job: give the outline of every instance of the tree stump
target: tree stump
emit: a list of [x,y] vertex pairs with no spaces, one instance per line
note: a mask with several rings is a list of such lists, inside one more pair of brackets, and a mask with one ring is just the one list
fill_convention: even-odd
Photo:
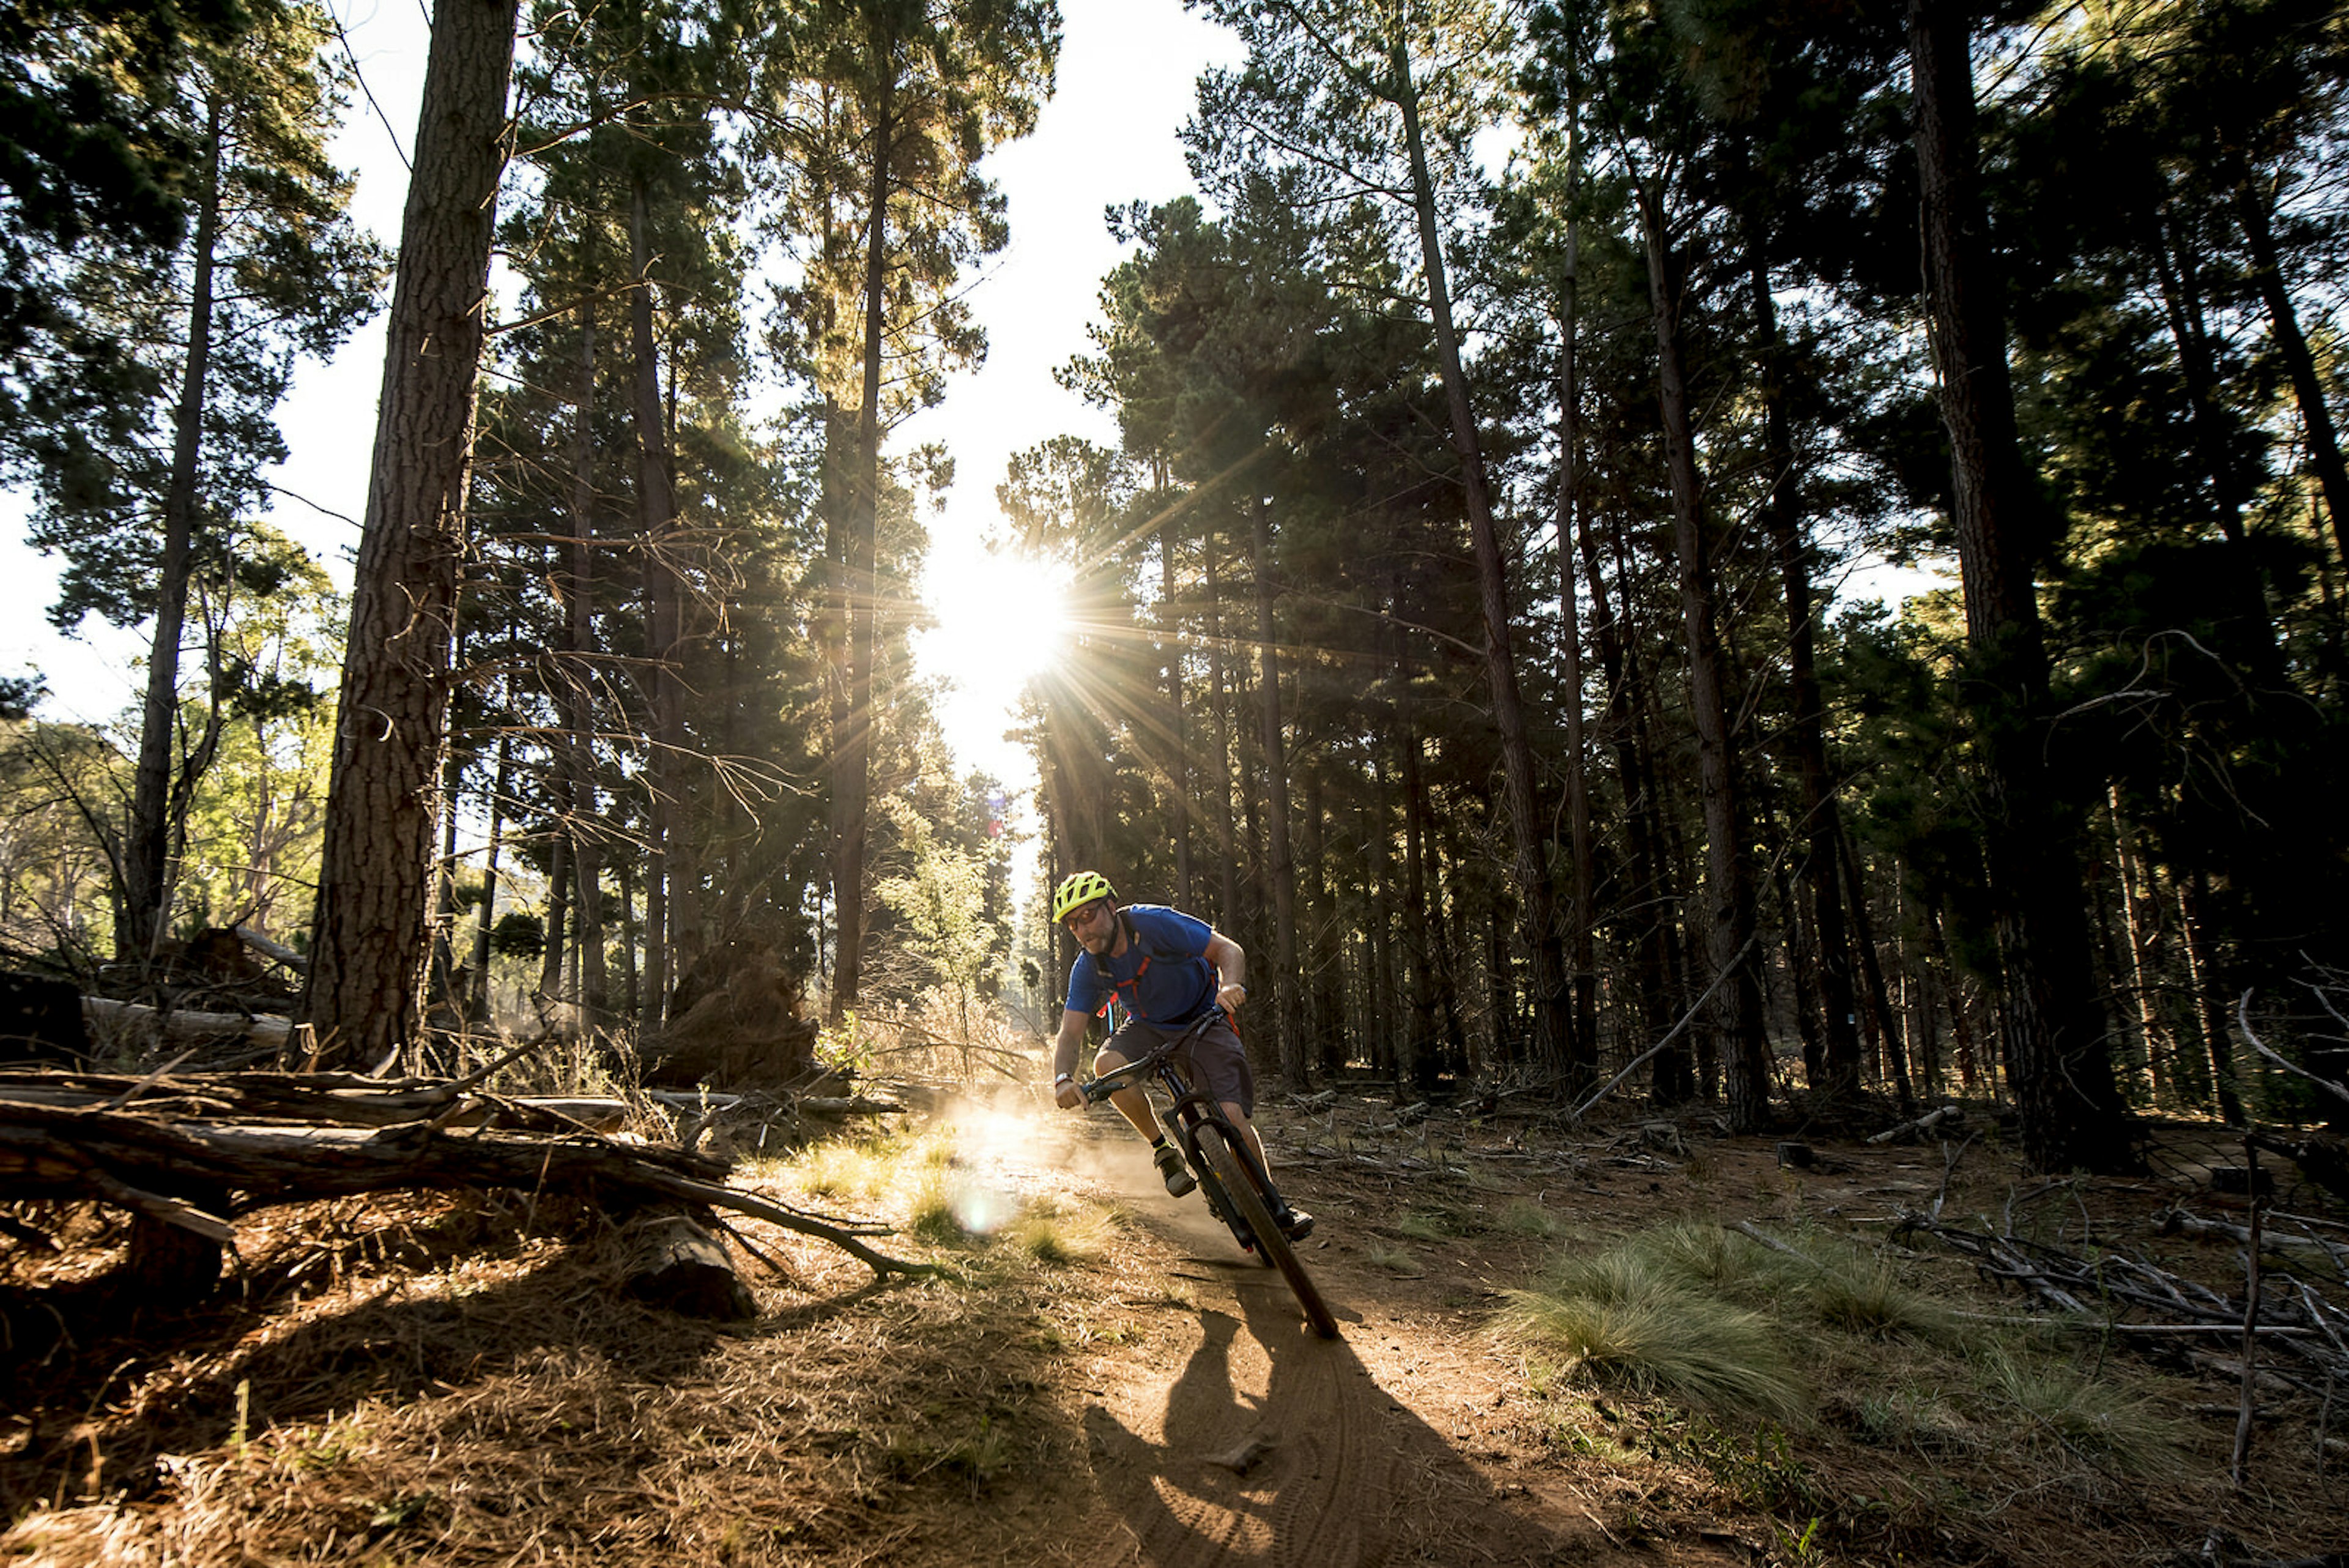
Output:
[[736,1322],[756,1316],[757,1307],[750,1292],[735,1272],[725,1246],[698,1221],[680,1210],[654,1210],[636,1217],[623,1229],[628,1249],[626,1293],[635,1297],[685,1316]]
[[[212,1238],[150,1213],[133,1212],[125,1261],[109,1283],[119,1302],[132,1309],[151,1308],[166,1313],[186,1310],[204,1302],[218,1285],[224,1257],[223,1244]],[[229,1211],[228,1194],[216,1189],[199,1187],[172,1195],[210,1215],[224,1215]]]

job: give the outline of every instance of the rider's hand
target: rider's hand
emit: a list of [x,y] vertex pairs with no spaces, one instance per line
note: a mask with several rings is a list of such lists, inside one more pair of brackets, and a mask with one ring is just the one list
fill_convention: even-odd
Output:
[[1244,985],[1235,983],[1222,985],[1217,992],[1217,1002],[1228,1012],[1236,1012],[1247,998],[1247,990]]
[[1083,1104],[1083,1097],[1073,1081],[1064,1080],[1057,1085],[1056,1101],[1061,1109],[1076,1109]]

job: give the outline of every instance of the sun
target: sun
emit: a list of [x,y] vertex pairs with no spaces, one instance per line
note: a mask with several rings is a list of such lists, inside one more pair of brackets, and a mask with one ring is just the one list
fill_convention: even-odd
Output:
[[1067,566],[1010,553],[980,550],[949,562],[933,559],[924,575],[923,597],[937,622],[925,636],[933,645],[926,661],[958,680],[996,680],[1016,686],[1056,662],[1067,649],[1070,629],[1067,602],[1071,575]]
[[920,595],[936,624],[916,633],[912,644],[919,670],[945,684],[938,715],[951,742],[967,762],[1001,773],[1010,765],[999,750],[1027,681],[1065,658],[1073,638],[1068,607],[1072,573],[1067,565],[974,546],[934,551],[921,576]]

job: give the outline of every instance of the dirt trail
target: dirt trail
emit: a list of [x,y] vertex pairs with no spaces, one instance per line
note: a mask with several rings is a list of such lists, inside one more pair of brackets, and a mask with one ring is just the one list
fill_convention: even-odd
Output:
[[1321,1216],[1316,1235],[1300,1251],[1340,1321],[1341,1338],[1327,1343],[1311,1334],[1280,1275],[1240,1253],[1197,1199],[1170,1199],[1158,1189],[1129,1133],[1095,1121],[1058,1134],[1068,1168],[1101,1178],[1153,1232],[1135,1241],[1163,1254],[1171,1282],[1192,1299],[1195,1310],[1158,1313],[1146,1343],[1098,1356],[1088,1366],[1082,1417],[1091,1463],[1090,1508],[1081,1532],[1111,1546],[1096,1562],[1166,1568],[1362,1568],[1389,1563],[1707,1563],[1732,1560],[1704,1548],[1668,1555],[1623,1550],[1550,1470],[1538,1490],[1507,1429],[1526,1402],[1468,1314],[1432,1303],[1447,1281],[1403,1281],[1362,1265],[1347,1233],[1350,1205],[1303,1172],[1289,1172],[1293,1196]]

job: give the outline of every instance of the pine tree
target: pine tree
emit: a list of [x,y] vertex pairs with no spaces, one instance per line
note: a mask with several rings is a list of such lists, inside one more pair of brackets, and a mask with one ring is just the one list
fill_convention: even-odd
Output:
[[420,1009],[430,943],[428,935],[452,635],[498,182],[505,159],[506,100],[514,45],[515,0],[444,0],[436,12],[388,326],[387,359],[338,708],[342,720],[328,802],[305,1013],[331,1057],[377,1066],[403,1057],[420,1065]]

